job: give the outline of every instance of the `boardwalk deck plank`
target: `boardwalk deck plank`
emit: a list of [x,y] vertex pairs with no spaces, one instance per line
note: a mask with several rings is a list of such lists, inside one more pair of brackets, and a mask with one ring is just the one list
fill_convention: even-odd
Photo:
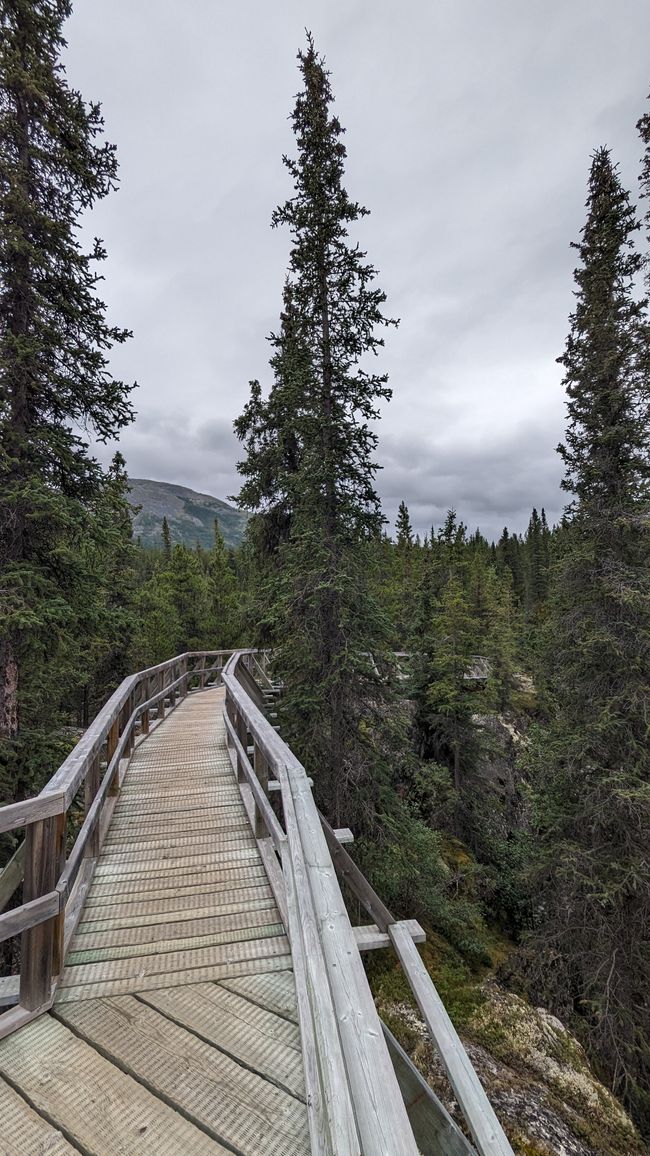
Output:
[[[95,948],[80,947],[71,951],[67,959],[67,963],[70,968],[97,962],[124,960],[134,958],[141,959],[146,956],[194,952],[206,948],[230,945],[282,935],[285,931],[281,922],[266,922],[242,927],[233,927],[223,931],[191,935],[184,938],[160,938],[152,942],[106,946]],[[277,913],[271,912],[272,916],[277,920]]]
[[222,1156],[226,1149],[101,1055],[48,1014],[0,1042],[0,1072],[13,1084],[83,1151],[103,1156],[122,1156],[137,1152],[139,1156],[180,1156],[183,1152],[197,1156]]
[[[10,1122],[12,1156],[72,1156],[79,1152],[105,1156],[187,1156],[212,1156],[226,1151],[248,1156],[307,1156],[310,1150],[299,1030],[288,1011],[293,997],[292,960],[273,894],[228,758],[221,715],[222,691],[209,691],[186,700],[135,751],[125,777],[59,985],[54,1010],[0,1043],[0,1071],[22,1094],[0,1083],[0,1114]],[[246,980],[264,979],[265,1007],[259,998],[226,987]]]
[[157,923],[161,912],[165,914],[169,922],[186,919],[193,913],[198,917],[210,914],[231,914],[273,905],[275,901],[270,888],[262,877],[257,885],[220,891],[194,891],[190,894],[148,901],[116,902],[84,908],[82,920],[77,929],[78,933],[89,931]]
[[178,1108],[214,1138],[231,1146],[246,1156],[270,1156],[280,1151],[286,1156],[302,1156],[309,1152],[306,1110],[298,1100],[247,1069],[147,1005],[131,996],[67,1004],[57,1013],[78,1033],[140,1081],[152,1092]]
[[140,997],[153,1007],[266,1078],[276,1082],[295,1096],[304,1099],[304,1080],[299,1031],[296,1026],[216,984],[212,983],[148,993]]
[[137,978],[110,979],[58,988],[55,1004],[100,998],[109,995],[118,995],[169,988],[238,977],[291,969],[291,958],[288,952],[280,955],[261,958],[242,957],[233,961],[199,967],[189,967],[152,975],[143,975]]
[[0,1078],[0,1119],[2,1123],[2,1132],[0,1136],[0,1156],[74,1156],[78,1156],[79,1149],[71,1145],[57,1128],[44,1119],[10,1086]]
[[244,997],[254,1003],[294,1022],[298,1021],[297,1005],[294,981],[292,972],[286,971],[275,974],[251,975],[221,981],[221,986]]
[[184,917],[174,922],[166,920],[162,922],[160,914],[154,923],[144,923],[139,919],[126,928],[101,930],[90,923],[85,931],[78,930],[70,949],[71,956],[83,951],[97,951],[125,946],[147,945],[152,946],[167,941],[181,940],[192,937],[235,932],[245,928],[262,927],[269,924],[277,926],[277,912],[271,907],[254,910],[245,910],[232,914],[200,916],[192,911],[192,918]]

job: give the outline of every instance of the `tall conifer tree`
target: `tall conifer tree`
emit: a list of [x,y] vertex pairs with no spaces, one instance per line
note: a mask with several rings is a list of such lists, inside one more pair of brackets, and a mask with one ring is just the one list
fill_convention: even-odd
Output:
[[68,0],[0,0],[0,479],[3,495],[0,541],[2,607],[0,617],[0,741],[14,789],[20,792],[27,745],[33,750],[37,730],[53,721],[53,670],[59,650],[69,651],[75,631],[74,543],[88,533],[88,504],[96,499],[104,483],[102,473],[76,430],[89,429],[102,441],[114,436],[132,417],[127,388],[110,376],[107,358],[111,346],[129,334],[107,324],[103,302],[96,296],[97,265],[106,255],[99,239],[88,254],[82,250],[77,230],[80,215],[116,186],[115,148],[102,140],[103,125],[98,104],[88,104],[67,84],[59,58],[65,45],[61,29],[72,8]]
[[375,271],[347,231],[368,212],[349,198],[343,183],[346,152],[341,124],[331,110],[332,97],[329,75],[309,36],[306,50],[298,54],[303,87],[296,100],[292,118],[298,156],[283,159],[294,185],[294,195],[273,213],[272,224],[289,228],[291,248],[282,331],[274,342],[274,385],[266,401],[255,382],[249,405],[235,427],[249,454],[239,468],[246,480],[239,501],[256,511],[265,526],[281,523],[282,534],[265,534],[266,550],[280,550],[273,599],[276,643],[287,688],[285,732],[316,770],[321,801],[336,821],[345,812],[347,822],[362,813],[370,771],[373,728],[368,716],[378,714],[383,689],[376,671],[384,641],[381,613],[370,597],[368,579],[372,563],[371,543],[379,537],[383,520],[374,486],[376,435],[371,425],[379,400],[390,397],[386,377],[366,369],[368,354],[376,354],[383,342],[377,330],[390,323],[382,314],[385,294],[375,286]]
[[650,839],[650,752],[647,739],[650,710],[650,537],[647,342],[646,303],[634,299],[642,259],[632,244],[638,222],[607,149],[595,152],[590,174],[587,221],[577,248],[576,305],[563,358],[568,404],[566,443],[558,448],[567,469],[563,486],[572,495],[564,549],[551,595],[546,643],[546,671],[554,717],[539,751],[543,853],[539,874],[538,945],[548,991],[559,1012],[570,1017],[577,1007],[585,1013],[577,1022],[613,1086],[650,1126],[650,1103],[646,1093],[650,1074],[650,1019],[646,997],[650,984],[650,875],[647,850]]

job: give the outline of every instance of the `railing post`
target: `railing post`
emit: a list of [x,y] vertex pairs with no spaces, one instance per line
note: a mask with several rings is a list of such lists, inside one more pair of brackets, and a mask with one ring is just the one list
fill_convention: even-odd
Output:
[[[256,776],[264,792],[268,797],[268,788],[269,770],[267,761],[263,753],[255,741],[254,748],[254,768]],[[264,837],[267,833],[266,823],[258,804],[255,801],[255,836],[259,839]]]
[[[23,932],[21,942],[20,1005],[27,1010],[33,1011],[50,1002],[54,959],[54,935],[60,917],[54,917]],[[23,901],[29,902],[53,891],[57,881],[61,855],[62,835],[66,817],[62,815],[41,820],[27,826],[25,839],[26,847]]]
[[[135,737],[135,727],[131,725],[124,751],[124,757],[129,758],[133,752]],[[135,708],[135,690],[128,697],[126,709],[126,715],[124,725],[126,727],[130,725],[129,721]]]
[[205,671],[206,660],[205,655],[201,659],[199,668],[200,674],[200,688],[202,691],[205,687],[206,678]]
[[[235,716],[235,725],[236,731],[244,751],[247,751],[248,741],[248,733],[246,721],[241,713],[237,710]],[[237,776],[240,783],[246,782],[246,778],[243,770],[240,764],[240,756],[237,754]]]
[[181,666],[181,675],[185,676],[180,689],[181,696],[184,698],[188,695],[189,681],[189,660],[186,656],[182,661]]
[[[52,973],[55,977],[60,976],[64,963],[65,907],[52,921],[53,948]],[[65,812],[56,817],[55,852],[55,886],[66,865],[66,831],[67,813]]]
[[[233,727],[235,726],[235,717],[233,705],[228,689],[226,687],[225,702],[225,712]],[[229,749],[232,745],[230,733],[226,726],[226,744]]]
[[[115,753],[119,739],[121,711],[117,718],[111,727],[107,735],[106,746],[106,762],[108,768]],[[118,777],[115,776],[108,791],[112,795],[118,794]]]
[[[158,703],[158,719],[161,720],[165,718],[165,699],[163,694]],[[166,670],[162,670],[160,673],[160,682],[159,693],[164,690]]]
[[[98,791],[100,783],[100,766],[99,753],[92,760],[84,785],[84,794],[85,814],[87,815]],[[97,822],[89,838],[85,851],[85,858],[97,858],[99,854],[100,823]]]
[[[149,710],[147,709],[142,712],[141,719],[141,727],[143,735],[149,735]],[[144,687],[144,697],[143,701],[148,701],[150,694],[150,680],[148,676],[144,681],[143,685]]]

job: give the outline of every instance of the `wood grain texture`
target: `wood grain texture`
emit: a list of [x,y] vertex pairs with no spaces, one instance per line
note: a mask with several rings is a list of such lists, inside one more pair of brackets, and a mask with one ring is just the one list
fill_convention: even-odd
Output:
[[245,1156],[273,1156],[280,1151],[285,1156],[308,1156],[306,1110],[299,1100],[236,1062],[227,1055],[142,1001],[127,996],[60,1006],[57,1014],[80,1035],[109,1059],[113,1059],[152,1093],[180,1111],[215,1140],[224,1142]]
[[260,1007],[297,1024],[298,1020],[297,1004],[294,977],[291,971],[281,971],[271,974],[250,975],[219,981],[221,986],[240,995]]
[[122,1156],[137,1152],[139,1156],[176,1156],[180,1153],[190,1153],[194,1156],[221,1156],[226,1149],[102,1056],[48,1014],[0,1043],[0,1073],[15,1086],[83,1151],[109,1156]]
[[70,1145],[60,1131],[40,1116],[30,1106],[10,1085],[0,1078],[0,1119],[2,1123],[0,1130],[0,1156],[75,1156],[80,1150]]
[[23,840],[18,847],[0,874],[0,912],[4,910],[9,900],[23,879],[24,873],[25,851],[25,841]]
[[247,1067],[304,1101],[304,1081],[299,1031],[296,1026],[281,1017],[262,1009],[218,984],[211,983],[147,993],[138,997],[180,1025],[185,1027]]

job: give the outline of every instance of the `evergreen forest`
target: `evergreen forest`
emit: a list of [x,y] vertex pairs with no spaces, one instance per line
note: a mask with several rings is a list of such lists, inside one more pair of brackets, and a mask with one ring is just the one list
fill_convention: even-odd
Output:
[[[69,87],[61,62],[69,0],[0,0],[0,801],[13,803],[39,792],[124,676],[189,650],[259,647],[269,651],[275,677],[283,683],[279,728],[312,777],[318,804],[333,826],[353,828],[355,858],[391,909],[421,921],[430,935],[423,956],[457,1025],[477,1021],[485,979],[558,1017],[584,1048],[595,1073],[627,1109],[641,1135],[650,1140],[650,347],[650,112],[639,119],[639,189],[625,189],[613,154],[601,146],[585,159],[586,209],[575,250],[574,304],[560,356],[567,402],[566,433],[558,451],[564,468],[565,513],[550,526],[543,507],[556,497],[542,493],[525,529],[506,526],[494,542],[450,508],[444,523],[415,534],[406,499],[391,527],[377,495],[377,419],[391,396],[380,355],[396,323],[373,260],[356,243],[355,226],[369,211],[347,194],[345,144],[328,69],[310,35],[298,55],[299,89],[291,115],[294,150],[284,159],[287,199],[272,212],[288,253],[266,383],[253,379],[245,409],[233,418],[240,449],[238,506],[251,514],[242,547],[226,548],[217,523],[211,548],[175,543],[165,522],[159,548],[144,547],[133,535],[127,465],[120,452],[103,468],[89,442],[114,442],[134,417],[134,386],[111,375],[111,348],[129,342],[129,330],[109,324],[101,293],[102,241],[84,249],[78,221],[118,185],[117,152],[104,138],[101,108]],[[397,968],[375,955],[367,966],[378,999],[399,1004],[402,996]],[[643,1152],[642,1141],[587,1136],[593,1152]],[[14,834],[0,835],[0,869],[17,849]],[[5,973],[15,968],[14,942],[3,947]],[[417,1052],[408,1030],[394,1018],[395,1032]]]

